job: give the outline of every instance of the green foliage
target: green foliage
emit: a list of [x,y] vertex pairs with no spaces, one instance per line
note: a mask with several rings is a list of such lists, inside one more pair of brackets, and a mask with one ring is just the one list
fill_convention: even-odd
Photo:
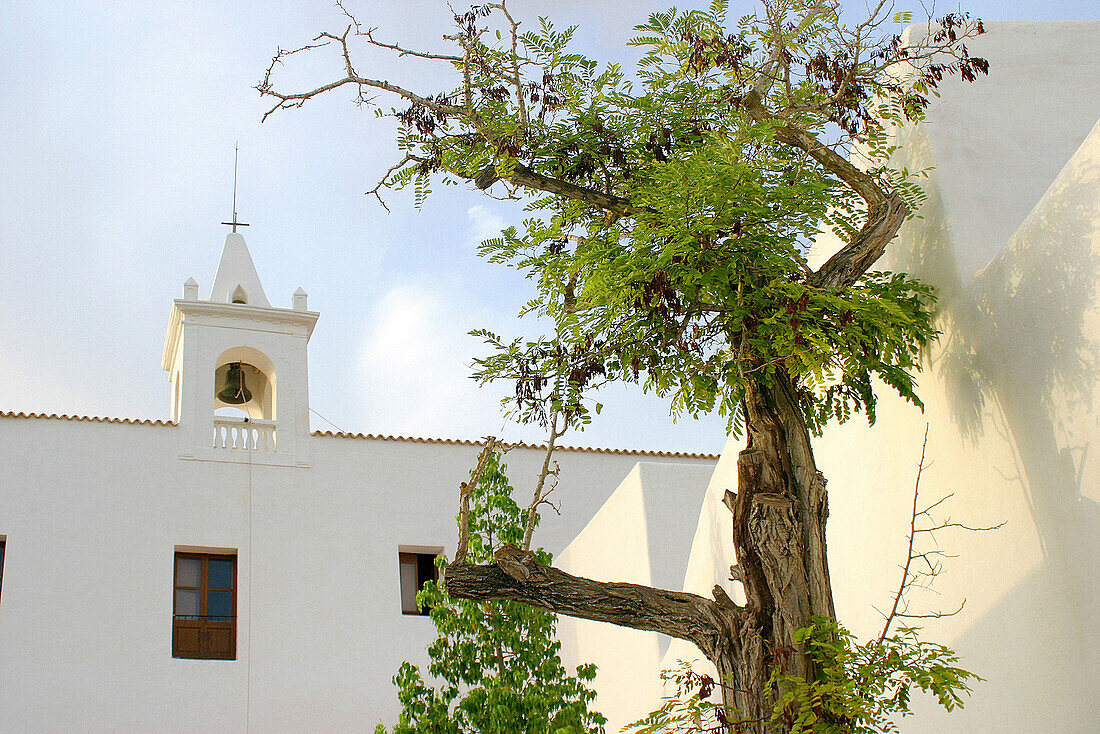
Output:
[[852,635],[832,619],[816,618],[813,625],[796,633],[796,642],[805,646],[819,671],[817,679],[809,682],[785,674],[779,669],[773,670],[768,686],[779,695],[771,721],[775,730],[787,734],[870,734],[899,731],[895,720],[910,714],[911,696],[915,690],[931,694],[947,712],[962,706],[971,682],[982,679],[977,675],[957,667],[958,655],[944,646],[920,640],[915,628],[902,628],[885,639],[856,645]]
[[[398,144],[407,157],[388,182],[395,187],[413,185],[420,202],[433,180],[508,179],[518,167],[576,188],[528,200],[529,219],[482,244],[483,256],[518,269],[535,282],[539,293],[525,311],[554,326],[546,337],[523,342],[480,331],[493,353],[477,362],[479,380],[514,380],[513,414],[521,420],[546,421],[548,402],[569,421],[587,422],[586,391],[606,381],[629,381],[670,399],[674,414],[696,415],[716,410],[738,429],[740,404],[751,382],[793,381],[811,429],[861,411],[874,421],[876,380],[918,405],[912,374],[918,370],[921,351],[934,336],[931,289],[899,274],[869,273],[843,289],[815,286],[805,255],[824,227],[850,242],[867,220],[864,201],[836,172],[807,152],[777,139],[778,128],[796,128],[839,149],[858,147],[877,186],[917,207],[923,197],[912,173],[890,169],[887,124],[920,118],[942,69],[902,81],[885,67],[907,54],[896,37],[855,40],[841,22],[839,3],[801,0],[772,4],[767,13],[729,19],[726,2],[716,0],[707,11],[654,13],[630,42],[643,53],[633,76],[568,50],[574,29],[559,30],[542,18],[537,29],[515,35],[484,33],[496,16],[488,4],[457,17],[462,58],[452,64],[463,80],[455,90],[389,112],[403,124]],[[740,101],[756,94],[773,116],[760,122]],[[760,85],[761,69],[773,69],[774,82]],[[774,66],[778,47],[785,64]]]
[[[392,734],[578,734],[603,731],[604,717],[588,708],[595,694],[588,686],[595,676],[595,666],[581,665],[574,677],[563,668],[554,634],[555,614],[514,602],[476,602],[449,598],[444,583],[429,582],[416,598],[420,607],[428,607],[439,636],[428,648],[430,680],[426,680],[417,666],[404,662],[394,679],[403,710]],[[526,513],[515,504],[499,455],[493,454],[471,495],[470,534],[467,560],[473,563],[489,563],[494,550],[502,544],[522,542]],[[550,555],[539,549],[538,561],[549,563]],[[380,724],[375,734],[386,732]]]
[[[796,632],[795,640],[813,659],[818,675],[812,682],[785,673],[779,664],[772,670],[766,688],[775,701],[767,726],[768,734],[885,734],[898,731],[897,721],[911,713],[912,693],[919,691],[931,695],[948,711],[962,707],[971,682],[982,680],[979,676],[957,667],[958,655],[944,646],[919,640],[916,628],[902,628],[886,639],[860,644],[833,619],[815,618],[813,625]],[[686,662],[677,670],[662,674],[674,692],[661,708],[630,727],[634,734],[661,734],[733,731],[739,716],[711,698],[720,686],[709,676],[695,673]]]

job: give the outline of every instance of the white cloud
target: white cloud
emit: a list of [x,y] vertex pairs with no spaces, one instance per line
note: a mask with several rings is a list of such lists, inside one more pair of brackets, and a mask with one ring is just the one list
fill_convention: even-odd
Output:
[[463,244],[468,248],[475,249],[486,239],[499,236],[501,231],[508,225],[503,219],[482,205],[478,204],[469,208],[467,214],[471,224]]
[[419,436],[474,437],[497,431],[501,422],[497,399],[469,379],[471,354],[477,347],[475,341],[467,336],[468,309],[454,302],[443,293],[414,284],[399,284],[384,294],[370,314],[359,361],[363,413],[368,431],[393,432]]
[[442,313],[440,294],[414,286],[398,285],[385,294],[374,310],[364,356],[368,361],[386,364],[397,369],[409,369],[432,357],[432,353],[440,349],[440,335],[435,323]]

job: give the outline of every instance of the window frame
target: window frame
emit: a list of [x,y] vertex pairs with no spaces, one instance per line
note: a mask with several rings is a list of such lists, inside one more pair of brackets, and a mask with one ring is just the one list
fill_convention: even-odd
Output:
[[[173,574],[172,658],[182,659],[237,660],[237,610],[238,564],[237,552],[218,549],[177,548],[173,556]],[[210,587],[209,566],[211,561],[231,561],[231,588]],[[181,559],[196,559],[201,561],[199,586],[180,585],[179,572]],[[209,592],[230,591],[230,615],[209,615]],[[179,591],[196,591],[200,591],[200,606],[198,615],[180,613],[178,609]],[[185,645],[182,638],[192,630],[197,637],[197,643],[194,647]],[[214,642],[215,637],[221,637],[228,632],[228,643],[217,647]]]
[[[428,581],[439,581],[439,570],[435,564],[435,560],[445,550],[441,547],[413,546],[399,546],[399,587],[402,616],[428,616],[431,610],[429,606],[422,609],[417,608],[415,604],[415,597]],[[411,608],[406,603],[407,592],[405,576],[402,569],[409,562],[416,568],[416,587]],[[430,568],[430,574],[426,576],[424,572]]]

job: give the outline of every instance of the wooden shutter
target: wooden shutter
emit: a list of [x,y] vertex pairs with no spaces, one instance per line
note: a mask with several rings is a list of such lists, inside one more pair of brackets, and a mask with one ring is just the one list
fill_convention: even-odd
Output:
[[412,615],[427,615],[431,609],[418,609],[416,603],[416,596],[426,582],[437,579],[438,571],[435,566],[435,553],[426,553],[399,552],[400,583],[402,604],[402,613]]
[[415,598],[420,587],[418,583],[418,567],[416,554],[410,553],[399,553],[400,582],[401,590],[402,614],[418,614]]
[[220,621],[210,620],[206,623],[205,658],[235,660],[235,620],[229,621]]
[[179,658],[199,658],[203,657],[200,644],[201,630],[201,621],[176,618],[173,623],[173,645],[172,656]]

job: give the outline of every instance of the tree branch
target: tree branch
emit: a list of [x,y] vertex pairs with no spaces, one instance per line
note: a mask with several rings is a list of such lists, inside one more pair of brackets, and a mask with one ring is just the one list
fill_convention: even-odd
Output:
[[911,584],[910,573],[910,567],[914,558],[914,542],[916,534],[916,523],[920,514],[917,508],[921,475],[924,470],[929,426],[926,423],[922,445],[921,455],[918,464],[914,490],[910,529],[909,533],[907,557],[902,570],[902,576],[899,589],[894,598],[891,610],[886,616],[883,628],[878,638],[879,643],[884,640],[894,619],[898,614],[899,606],[907,588]]
[[539,564],[532,553],[508,544],[495,553],[495,564],[477,565],[455,562],[446,567],[444,577],[448,592],[452,597],[476,600],[508,600],[521,602],[564,615],[665,634],[692,642],[708,657],[714,653],[721,639],[736,625],[729,622],[729,615],[740,617],[744,610],[725,599],[722,603],[689,593],[664,590],[630,583],[597,581],[572,575],[550,566]]
[[[910,528],[909,528],[907,557],[902,569],[901,580],[889,613],[884,615],[884,625],[878,639],[879,643],[885,639],[894,619],[933,619],[954,616],[961,612],[965,604],[964,598],[958,608],[950,612],[937,611],[923,614],[910,613],[907,592],[913,588],[929,588],[942,570],[939,558],[955,558],[939,549],[919,552],[915,549],[915,539],[922,533],[932,534],[939,530],[955,528],[973,532],[984,532],[1000,529],[1005,523],[988,526],[973,526],[953,522],[948,518],[941,522],[934,520],[930,512],[952,497],[954,493],[950,493],[921,510],[918,503],[922,473],[930,465],[925,462],[929,427],[926,423],[914,487]],[[927,566],[927,570],[913,569],[913,561],[921,561]],[[931,524],[927,527],[917,527],[921,517]]]
[[478,483],[490,456],[496,448],[498,442],[495,437],[489,436],[486,441],[486,445],[481,454],[469,482],[463,482],[460,486],[460,506],[458,522],[459,536],[454,560],[455,564],[464,562],[467,554],[469,538],[469,501],[471,493]]
[[[540,174],[517,162],[508,180],[514,184],[579,201],[624,217],[658,213],[653,208],[634,205],[627,199]],[[502,178],[494,166],[490,164],[475,176],[471,177],[477,187],[483,191]]]
[[265,113],[262,120],[266,119],[277,110],[301,106],[309,99],[346,84],[354,84],[360,87],[374,88],[393,93],[403,98],[437,112],[457,116],[465,116],[467,112],[464,108],[437,102],[421,96],[411,91],[383,80],[376,80],[355,75],[350,75],[344,78],[306,92],[296,93],[279,93],[266,84],[266,80],[256,87],[262,94],[274,97],[280,101]]
[[[894,238],[908,214],[908,208],[903,199],[895,193],[887,191],[870,175],[859,169],[836,151],[825,145],[814,135],[789,125],[777,125],[775,129],[777,139],[788,145],[801,149],[847,185],[863,199],[867,207],[866,220],[858,233],[811,276],[810,284],[825,288],[839,288],[849,286],[865,273],[883,253],[888,243]],[[758,122],[776,122],[775,118],[767,110],[758,94],[751,91],[742,98],[741,103],[752,119]]]
[[556,414],[551,417],[550,430],[543,463],[528,511],[522,548],[529,551],[536,522],[538,507],[545,502],[548,491],[544,492],[545,485],[548,475],[557,473],[557,469],[551,470],[552,455],[555,449],[557,439],[565,429],[564,425],[560,432],[558,426],[558,417]]

